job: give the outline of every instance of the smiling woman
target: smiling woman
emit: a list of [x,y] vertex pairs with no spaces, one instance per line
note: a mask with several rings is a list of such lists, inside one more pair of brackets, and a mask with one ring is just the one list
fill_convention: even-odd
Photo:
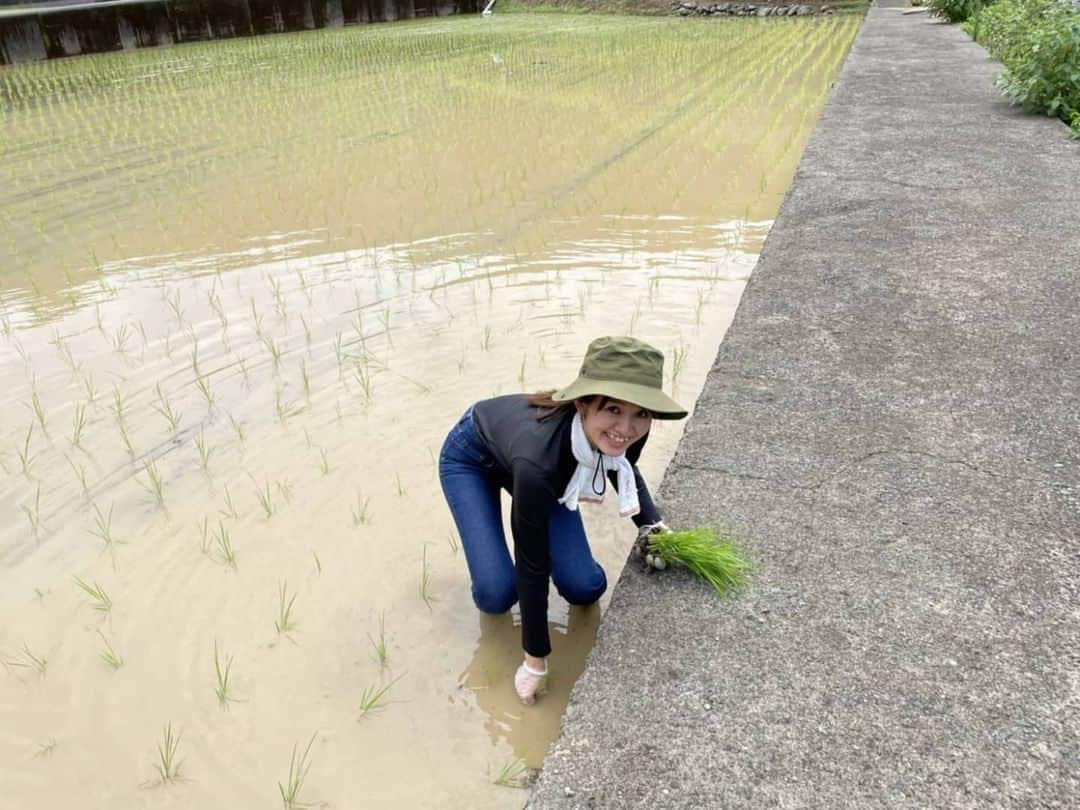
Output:
[[[631,518],[643,534],[664,526],[636,464],[654,419],[682,419],[688,412],[662,391],[663,353],[633,337],[601,337],[590,343],[578,379],[560,391],[497,397],[470,406],[446,438],[440,457],[440,480],[464,547],[475,605],[484,613],[505,613],[516,602],[520,603],[524,660],[515,675],[515,690],[524,704],[531,704],[546,687],[551,646],[547,626],[547,594],[549,577],[569,604],[586,605],[596,602],[608,587],[605,572],[592,556],[577,504],[603,501],[609,477],[616,488],[620,515]],[[514,544],[513,563],[506,543],[499,501],[501,488],[512,496],[511,525]]]

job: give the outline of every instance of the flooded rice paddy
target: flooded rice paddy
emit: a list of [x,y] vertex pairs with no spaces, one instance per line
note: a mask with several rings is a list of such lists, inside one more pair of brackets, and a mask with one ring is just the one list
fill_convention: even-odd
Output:
[[[521,656],[515,616],[480,617],[471,602],[463,556],[438,488],[435,460],[444,433],[469,402],[495,394],[559,386],[572,379],[587,341],[604,333],[632,333],[666,350],[671,388],[692,405],[858,22],[855,18],[706,21],[551,15],[498,15],[230,41],[22,66],[0,72],[0,257],[0,610],[0,789],[10,807],[268,807],[289,798],[329,807],[516,807],[526,794],[505,784],[541,762],[595,634],[601,610],[572,608],[552,593],[552,692],[530,709],[516,703],[511,676]],[[610,503],[585,512],[594,551],[614,583],[634,535]],[[655,489],[678,439],[679,425],[659,423],[641,465]]]

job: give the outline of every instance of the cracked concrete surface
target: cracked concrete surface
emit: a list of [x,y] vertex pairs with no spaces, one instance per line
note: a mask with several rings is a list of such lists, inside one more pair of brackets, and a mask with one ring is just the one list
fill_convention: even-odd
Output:
[[750,589],[721,601],[683,570],[651,575],[627,565],[528,806],[533,808],[878,807],[1073,807],[1080,792],[1080,268],[1080,148],[1061,123],[1009,107],[992,85],[999,66],[956,28],[875,4],[867,16],[771,233],[659,493],[668,522],[681,526],[720,521],[741,535],[758,568]]

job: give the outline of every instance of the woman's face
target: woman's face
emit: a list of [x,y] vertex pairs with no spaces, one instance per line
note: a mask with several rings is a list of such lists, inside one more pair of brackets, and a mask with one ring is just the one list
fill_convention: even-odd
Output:
[[581,416],[585,434],[591,446],[607,455],[615,456],[623,453],[630,445],[647,434],[651,426],[652,418],[648,411],[630,402],[597,396],[587,403],[580,400],[574,402]]

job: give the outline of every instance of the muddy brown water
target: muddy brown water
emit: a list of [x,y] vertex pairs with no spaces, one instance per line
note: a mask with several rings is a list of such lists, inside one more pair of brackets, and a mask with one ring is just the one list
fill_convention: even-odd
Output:
[[[692,406],[854,30],[855,19],[699,22],[573,15],[494,16],[220,43],[23,66],[0,73],[4,126],[0,196],[0,499],[0,716],[1,790],[11,807],[253,806],[281,802],[293,755],[310,748],[298,801],[337,807],[520,807],[526,793],[494,782],[509,764],[540,765],[605,608],[570,608],[552,592],[552,691],[533,708],[517,704],[511,676],[521,657],[516,616],[481,617],[471,603],[463,558],[438,486],[434,460],[445,432],[468,403],[490,395],[562,385],[574,376],[586,343],[598,334],[632,333],[666,350],[669,388]],[[593,551],[614,583],[634,536],[609,503],[584,512]],[[659,423],[640,466],[657,485],[682,426]],[[167,726],[178,736],[179,778],[161,780],[159,750]],[[225,703],[216,696],[215,652],[229,676]],[[373,711],[360,704],[388,686]]]

